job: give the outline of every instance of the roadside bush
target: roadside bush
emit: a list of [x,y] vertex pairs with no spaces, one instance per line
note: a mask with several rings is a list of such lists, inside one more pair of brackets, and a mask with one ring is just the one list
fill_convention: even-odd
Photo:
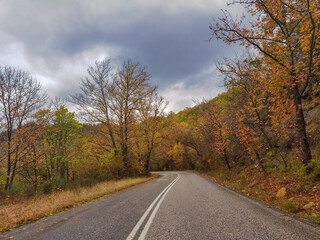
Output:
[[50,181],[49,180],[44,182],[43,182],[40,187],[42,193],[47,194],[49,194],[52,190],[52,185]]
[[289,166],[290,166],[288,170],[288,175],[291,176],[301,179],[302,178],[307,178],[306,171],[306,166],[303,165],[303,163],[297,160],[292,160],[291,162],[290,160]]
[[314,159],[313,159],[308,166],[309,167],[313,169],[313,172],[308,176],[312,179],[316,181],[320,181],[320,160]]
[[278,167],[274,162],[270,161],[266,162],[264,162],[263,165],[266,170],[268,170],[273,171],[278,169]]
[[14,183],[10,189],[7,194],[10,195],[23,195],[27,193],[32,193],[33,191],[33,187],[31,185],[27,185],[22,183],[16,182],[18,183]]

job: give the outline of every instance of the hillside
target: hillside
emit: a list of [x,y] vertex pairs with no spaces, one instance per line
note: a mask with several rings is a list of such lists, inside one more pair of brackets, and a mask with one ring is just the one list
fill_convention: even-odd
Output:
[[[245,194],[282,208],[287,211],[301,214],[319,223],[320,175],[320,109],[319,86],[317,86],[304,101],[304,110],[307,130],[313,157],[311,162],[308,166],[304,166],[299,148],[299,144],[293,140],[296,133],[294,125],[287,129],[284,121],[282,126],[274,125],[270,116],[266,116],[266,109],[260,108],[265,133],[261,131],[261,122],[254,122],[252,116],[247,113],[248,118],[242,118],[242,122],[236,119],[237,111],[243,112],[247,103],[239,101],[248,99],[240,96],[241,90],[234,88],[228,90],[210,101],[201,103],[192,108],[188,108],[176,114],[172,114],[166,118],[167,126],[163,132],[164,139],[158,149],[156,160],[153,165],[153,170],[194,170],[214,179],[218,182]],[[241,130],[250,127],[255,136],[250,145],[241,134]],[[312,173],[305,172],[308,167],[312,167]],[[253,157],[250,147],[254,149]],[[295,118],[289,115],[288,120]],[[243,106],[238,108],[234,106]]]

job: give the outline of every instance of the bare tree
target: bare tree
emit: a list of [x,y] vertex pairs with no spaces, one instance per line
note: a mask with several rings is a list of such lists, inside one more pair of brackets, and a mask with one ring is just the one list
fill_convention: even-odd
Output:
[[154,93],[157,87],[152,87],[149,82],[151,75],[146,72],[146,68],[139,63],[128,60],[123,63],[121,68],[116,75],[110,88],[111,101],[110,106],[115,121],[117,126],[117,134],[120,140],[121,155],[128,175],[129,168],[130,168],[128,160],[128,142],[130,133],[132,129],[131,127],[137,122],[137,113],[140,109],[141,103],[144,99]]
[[35,111],[45,103],[46,95],[41,93],[41,84],[32,78],[29,73],[10,67],[0,67],[0,102],[1,124],[3,124],[6,135],[6,150],[7,172],[5,190],[8,190],[12,185],[16,172],[19,159],[19,145],[12,146],[13,140],[16,138],[15,134],[21,127],[24,122],[28,120]]
[[96,61],[94,66],[90,66],[87,70],[89,76],[82,80],[80,88],[82,92],[71,96],[70,101],[78,105],[82,110],[86,118],[86,120],[100,123],[105,125],[108,130],[111,143],[110,147],[116,151],[116,143],[114,137],[112,125],[110,119],[110,113],[109,104],[110,98],[108,90],[110,85],[111,72],[112,68],[110,59],[106,59],[102,61]]

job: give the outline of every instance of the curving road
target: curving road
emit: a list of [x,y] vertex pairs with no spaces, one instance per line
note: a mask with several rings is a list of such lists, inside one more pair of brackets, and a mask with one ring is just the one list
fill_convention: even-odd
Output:
[[305,240],[320,239],[320,227],[300,219],[294,219],[281,212],[249,198],[234,192],[196,174],[188,173],[161,172],[162,177],[155,180],[128,190],[98,199],[83,205],[24,226],[0,236],[0,239],[110,239],[119,240],[142,239],[175,239],[193,240],[218,239],[276,239]]

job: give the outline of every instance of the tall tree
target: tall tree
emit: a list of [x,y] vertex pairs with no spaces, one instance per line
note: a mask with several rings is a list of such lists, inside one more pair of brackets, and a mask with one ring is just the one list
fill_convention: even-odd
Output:
[[227,166],[229,170],[231,169],[230,162],[227,151],[228,143],[229,141],[227,137],[230,130],[229,130],[225,119],[223,119],[222,112],[218,107],[218,106],[213,105],[210,109],[208,109],[206,113],[203,117],[201,127],[202,125],[202,134],[211,135],[212,139],[214,139],[213,144],[213,146],[217,152],[222,158]]
[[[139,122],[137,126],[138,131],[135,132],[136,138],[136,142],[139,149],[143,148],[143,155],[142,157],[144,161],[144,165],[146,173],[148,173],[150,169],[151,156],[156,144],[157,144],[160,137],[159,131],[164,128],[165,124],[164,123],[164,111],[169,102],[164,102],[164,98],[160,96],[155,92],[145,98],[141,103],[139,107],[138,118]],[[138,145],[144,145],[141,147]],[[141,132],[141,134],[138,133]]]
[[[274,155],[277,160],[280,156],[280,163],[287,167],[287,163],[283,154],[281,153],[280,142],[287,142],[285,141],[280,141],[280,137],[284,140],[289,138],[288,131],[292,123],[294,113],[292,104],[287,95],[287,90],[277,84],[273,83],[279,80],[273,78],[274,73],[270,70],[269,65],[264,64],[263,59],[250,57],[245,59],[241,59],[234,61],[226,60],[222,65],[218,66],[219,70],[226,76],[225,80],[225,84],[228,89],[232,89],[237,101],[230,101],[233,109],[233,118],[235,122],[233,124],[234,132],[238,134],[239,140],[244,144],[249,154],[251,151],[251,157],[256,158],[262,154],[268,153]],[[262,153],[257,150],[261,149]],[[255,145],[260,147],[252,147]]]
[[[25,124],[18,130],[17,134],[20,134],[17,138],[18,141],[14,141],[14,144],[19,144],[19,149],[20,161],[19,168],[16,169],[17,174],[19,174],[20,179],[24,179],[28,184],[32,185],[35,191],[37,190],[38,186],[42,183],[41,180],[44,176],[45,165],[44,162],[44,151],[42,137],[47,129],[39,122],[32,122]],[[44,111],[42,109],[39,113]]]
[[[311,152],[307,135],[302,98],[313,85],[315,81],[316,71],[319,71],[319,66],[320,62],[319,57],[316,53],[319,49],[320,30],[319,26],[320,20],[319,1],[315,0],[303,0],[299,1],[285,0],[241,0],[232,2],[245,6],[250,14],[257,20],[247,23],[243,18],[239,20],[235,20],[226,12],[215,25],[210,25],[213,35],[229,44],[237,42],[248,47],[252,46],[263,55],[272,68],[277,69],[278,83],[289,89],[294,103],[296,114],[296,123],[302,154],[303,162],[306,167],[311,162]],[[308,173],[312,169],[307,169]]]
[[19,160],[18,156],[19,144],[13,147],[12,143],[15,137],[15,133],[20,129],[23,123],[31,117],[32,113],[44,104],[47,95],[41,93],[41,84],[32,78],[29,73],[10,67],[0,67],[0,112],[1,121],[4,125],[6,136],[7,149],[6,150],[7,172],[5,190],[8,190],[12,184],[16,173],[17,165]]
[[92,122],[100,123],[106,126],[108,130],[110,140],[111,144],[105,142],[105,145],[109,145],[109,149],[110,148],[116,151],[116,143],[110,117],[110,110],[109,105],[110,97],[109,90],[111,79],[111,74],[112,68],[110,59],[103,59],[105,60],[95,62],[94,66],[88,67],[87,72],[89,76],[82,80],[80,88],[82,93],[71,95],[70,101],[78,105],[81,109],[87,121]]
[[121,156],[127,172],[126,174],[129,174],[130,169],[128,154],[128,146],[131,130],[137,120],[137,113],[140,109],[141,103],[144,99],[154,93],[157,88],[152,86],[149,83],[151,76],[146,70],[146,67],[142,66],[139,62],[133,62],[132,60],[128,60],[123,63],[121,68],[116,75],[110,88],[110,93],[111,97],[110,106],[112,113],[118,127],[117,134],[120,140]]
[[54,116],[52,120],[52,125],[48,129],[46,135],[46,142],[48,151],[47,155],[51,169],[51,177],[54,181],[59,178],[68,180],[70,176],[69,168],[70,160],[72,155],[73,143],[75,145],[76,137],[82,127],[82,126],[75,118],[75,114],[69,111],[62,105],[54,112]]

